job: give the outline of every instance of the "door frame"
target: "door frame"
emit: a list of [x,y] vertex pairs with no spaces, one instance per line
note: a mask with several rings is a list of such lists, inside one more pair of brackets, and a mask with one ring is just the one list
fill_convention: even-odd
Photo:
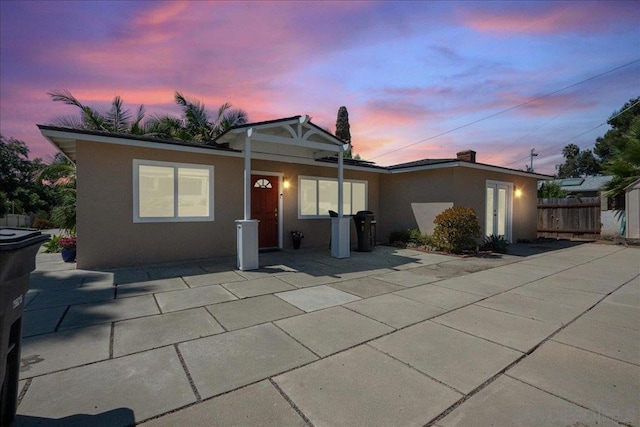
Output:
[[279,189],[278,199],[278,248],[281,249],[283,248],[283,225],[284,221],[283,206],[283,183],[284,173],[255,170],[251,169],[251,175],[260,175],[278,177],[278,191]]
[[[497,186],[507,186],[506,197],[507,197],[506,204],[506,223],[505,227],[506,231],[504,238],[510,242],[512,241],[513,208],[513,203],[514,183],[510,182],[491,180],[486,180],[484,190],[484,194],[485,216],[487,211],[487,189],[490,185],[497,189]],[[484,228],[484,236],[486,237],[487,222],[488,218],[485,218]],[[497,200],[497,190],[494,194],[494,207]],[[496,225],[494,221],[494,229]]]

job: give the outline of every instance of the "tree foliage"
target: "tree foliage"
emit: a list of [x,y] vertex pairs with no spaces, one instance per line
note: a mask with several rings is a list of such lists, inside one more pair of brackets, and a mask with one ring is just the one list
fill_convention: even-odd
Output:
[[619,110],[612,113],[607,122],[612,127],[603,136],[597,138],[593,150],[581,150],[574,144],[565,145],[562,153],[565,158],[564,164],[556,165],[558,178],[565,178],[581,177],[603,173],[610,174],[612,168],[606,166],[612,158],[624,150],[628,140],[628,136],[634,123],[640,120],[640,96],[625,103]]
[[569,144],[564,147],[562,153],[565,159],[564,164],[556,165],[558,178],[573,178],[594,175],[598,174],[600,170],[600,163],[594,156],[592,150],[581,150],[576,144]]
[[124,108],[122,98],[118,96],[114,98],[108,111],[102,112],[82,103],[67,90],[48,92],[54,101],[77,107],[80,111],[80,116],[61,116],[56,119],[56,124],[77,129],[94,130],[120,134],[143,135],[153,137],[211,144],[215,138],[233,126],[244,124],[249,120],[247,114],[244,110],[231,108],[231,104],[225,103],[217,111],[216,116],[210,117],[204,104],[198,101],[191,101],[179,92],[175,92],[174,99],[176,104],[182,108],[182,118],[169,115],[153,115],[145,120],[145,109],[143,105],[139,106],[134,114]]
[[29,160],[29,150],[25,142],[12,138],[6,139],[0,134],[0,216],[10,213],[22,214],[31,213],[47,208],[53,202],[54,194],[38,182],[37,178],[40,172],[45,166],[41,159]]
[[604,163],[608,162],[613,154],[615,147],[621,147],[625,145],[626,136],[629,132],[633,123],[640,118],[640,97],[636,97],[635,99],[631,99],[623,105],[621,109],[613,113],[607,122],[612,128],[606,132],[604,136],[597,138],[595,143],[594,152],[601,160]]
[[351,141],[351,137],[349,119],[347,108],[345,106],[341,106],[338,111],[336,123],[336,130],[335,135],[340,139],[345,142],[349,144],[349,148],[344,154],[344,158],[352,158],[358,160],[362,159],[359,154],[353,154],[353,146]]
[[74,106],[81,110],[80,117],[72,116],[59,116],[56,120],[57,124],[77,129],[94,130],[115,133],[141,135],[145,133],[143,122],[145,111],[144,106],[140,105],[135,114],[124,108],[122,99],[118,96],[114,97],[109,110],[105,112],[101,112],[82,103],[67,90],[48,92],[54,102],[61,102],[65,104]]
[[612,197],[623,194],[625,188],[636,180],[640,178],[640,117],[636,117],[634,122],[630,124],[628,132],[613,146],[610,156],[604,167],[604,172],[609,175],[613,175],[613,179],[605,185],[606,195]]
[[556,182],[550,181],[542,184],[538,190],[537,198],[564,198],[570,193],[566,190],[562,190],[560,184]]

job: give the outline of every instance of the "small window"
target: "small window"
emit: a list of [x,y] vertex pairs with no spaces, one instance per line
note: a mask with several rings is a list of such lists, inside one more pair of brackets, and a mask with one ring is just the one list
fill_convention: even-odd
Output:
[[[327,178],[305,177],[299,177],[299,209],[298,213],[300,218],[308,218],[329,217],[329,210],[338,212],[338,180]],[[346,215],[352,215],[367,208],[367,181],[349,181],[345,180],[343,183],[343,213]]]
[[134,209],[133,218],[134,222],[175,222],[198,221],[213,221],[213,166],[138,160],[133,161],[133,182]]
[[257,180],[254,185],[255,188],[262,188],[269,189],[273,188],[271,183],[269,180],[262,178],[261,178]]

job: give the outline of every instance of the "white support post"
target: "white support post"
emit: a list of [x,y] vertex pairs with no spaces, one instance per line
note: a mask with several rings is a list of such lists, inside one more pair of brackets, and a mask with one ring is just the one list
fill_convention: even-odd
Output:
[[344,198],[343,189],[344,174],[343,169],[343,151],[341,150],[338,154],[338,181],[339,185],[338,190],[338,217],[343,218],[343,202]]
[[236,220],[237,228],[237,266],[240,271],[259,269],[259,255],[258,226],[259,220],[251,220],[251,141],[252,129],[248,129],[245,137],[244,150],[244,220]]
[[251,219],[251,140],[252,128],[248,129],[245,137],[244,150],[244,220],[248,220]]
[[344,179],[343,164],[343,151],[342,147],[338,154],[338,218],[331,218],[331,230],[332,236],[331,243],[331,255],[335,258],[350,258],[350,217],[344,217],[343,206],[343,183]]

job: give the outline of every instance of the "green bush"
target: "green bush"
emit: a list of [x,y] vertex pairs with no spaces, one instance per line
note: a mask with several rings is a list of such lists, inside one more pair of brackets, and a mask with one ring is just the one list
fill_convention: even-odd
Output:
[[60,252],[62,248],[61,247],[59,243],[60,239],[64,236],[58,235],[53,235],[49,241],[44,243],[43,246],[45,249],[45,253],[56,253]]
[[480,236],[481,232],[479,222],[474,210],[469,207],[455,206],[445,210],[437,216],[434,220],[435,227],[433,237],[433,245],[437,248],[444,251],[455,253],[460,253],[466,250],[472,250],[476,248],[477,240]]
[[406,245],[416,246],[421,247],[427,247],[432,246],[432,237],[428,235],[422,233],[417,229],[409,229],[411,230],[399,231],[390,233],[389,242],[392,244],[400,242]]
[[510,243],[502,236],[491,235],[493,236],[487,236],[482,247],[482,250],[491,251],[497,253],[506,254],[508,251],[508,247]]
[[394,244],[395,243],[400,242],[405,244],[409,242],[410,238],[410,233],[409,229],[404,231],[397,231],[391,232],[389,236],[389,240],[390,244]]

